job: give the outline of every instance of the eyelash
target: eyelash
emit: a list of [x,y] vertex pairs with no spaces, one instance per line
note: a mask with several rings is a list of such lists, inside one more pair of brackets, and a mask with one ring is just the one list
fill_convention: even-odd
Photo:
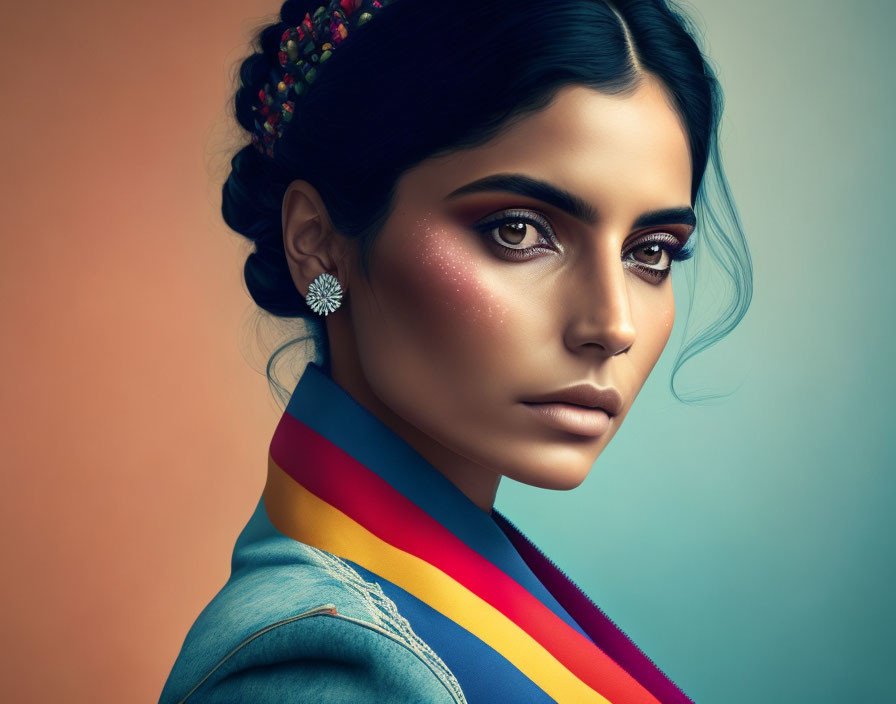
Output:
[[[531,258],[536,250],[544,248],[542,244],[555,249],[559,247],[550,224],[545,218],[533,211],[512,209],[503,211],[487,218],[473,226],[488,242],[501,248],[503,256],[510,259],[523,260]],[[631,266],[644,273],[658,283],[666,278],[671,271],[672,262],[685,260],[694,256],[694,247],[680,244],[678,239],[669,233],[657,232],[648,234],[636,240],[633,246],[629,248],[627,255],[641,247],[657,244],[668,253],[670,258],[669,268],[657,269],[633,260]],[[489,234],[504,224],[521,222],[534,225],[540,234],[541,240],[540,244],[524,248],[513,248],[502,244],[494,237]],[[664,235],[666,238],[657,238],[656,235]]]

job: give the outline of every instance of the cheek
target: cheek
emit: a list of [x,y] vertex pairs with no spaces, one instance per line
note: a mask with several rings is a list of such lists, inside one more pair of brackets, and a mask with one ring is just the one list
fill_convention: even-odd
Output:
[[652,292],[648,289],[648,294],[637,299],[635,310],[637,334],[641,345],[635,345],[643,351],[642,362],[648,372],[654,365],[665,348],[672,331],[675,315],[674,297],[672,291],[671,285],[666,284],[660,290]]
[[[482,390],[502,367],[508,346],[515,348],[513,335],[519,331],[510,316],[515,309],[507,306],[508,294],[483,252],[469,234],[444,223],[434,224],[422,219],[383,233],[371,260],[370,288],[365,290],[357,311],[353,302],[353,322],[364,374],[378,396],[399,415],[436,434],[441,418],[454,417],[480,405]],[[428,399],[425,410],[420,407],[420,398]],[[458,378],[471,381],[459,384]]]
[[407,236],[401,238],[400,247],[390,247],[391,254],[381,270],[381,286],[404,319],[414,321],[418,328],[428,328],[468,340],[502,327],[507,317],[507,310],[501,299],[501,292],[489,283],[488,271],[480,250],[466,233],[461,233],[445,225],[435,225],[425,218],[412,224]]

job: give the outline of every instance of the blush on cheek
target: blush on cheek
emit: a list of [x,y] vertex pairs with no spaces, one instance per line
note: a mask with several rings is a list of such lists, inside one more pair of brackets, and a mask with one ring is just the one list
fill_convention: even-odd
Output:
[[410,304],[426,309],[428,314],[452,318],[463,317],[468,325],[474,324],[502,325],[507,317],[505,307],[498,302],[495,293],[486,285],[487,277],[483,276],[480,249],[471,246],[468,235],[459,233],[446,226],[433,226],[425,217],[415,224],[415,235],[407,240],[409,250],[404,274],[407,278],[407,295],[416,299]]

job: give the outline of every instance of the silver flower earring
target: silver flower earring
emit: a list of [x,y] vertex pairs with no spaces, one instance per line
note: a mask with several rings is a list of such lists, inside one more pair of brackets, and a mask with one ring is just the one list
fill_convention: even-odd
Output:
[[312,311],[325,316],[339,308],[342,298],[343,290],[337,278],[331,274],[324,272],[315,278],[309,286],[308,293],[305,299]]

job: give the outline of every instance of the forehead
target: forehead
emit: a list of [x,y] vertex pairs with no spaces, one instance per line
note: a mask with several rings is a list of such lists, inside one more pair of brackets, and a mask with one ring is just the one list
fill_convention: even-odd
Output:
[[600,213],[629,208],[645,210],[690,202],[691,166],[687,132],[665,89],[656,79],[647,75],[635,91],[624,95],[609,95],[584,86],[575,85],[562,87],[548,107],[517,122],[488,143],[424,162],[407,173],[407,183],[400,184],[400,193],[411,198],[444,195],[467,182],[498,172],[515,172],[535,175],[572,191],[593,204]]

